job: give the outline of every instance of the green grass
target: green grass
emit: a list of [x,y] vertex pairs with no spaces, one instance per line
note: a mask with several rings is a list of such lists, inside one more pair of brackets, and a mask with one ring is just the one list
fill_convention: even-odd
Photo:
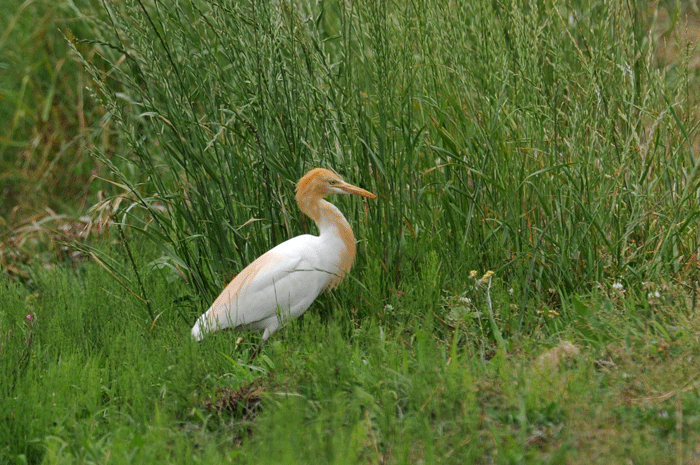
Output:
[[492,268],[512,281],[524,307],[532,296],[554,289],[564,298],[604,281],[642,282],[660,274],[698,279],[694,262],[698,245],[696,191],[700,181],[693,153],[697,115],[688,109],[698,77],[657,66],[648,11],[615,4],[572,5],[562,8],[493,3],[463,5],[420,3],[401,6],[376,3],[360,8],[335,3],[253,6],[241,3],[152,5],[139,2],[115,11],[100,24],[105,45],[84,60],[100,87],[102,100],[130,148],[112,170],[136,204],[154,220],[147,229],[138,217],[135,225],[166,249],[160,265],[170,264],[201,294],[213,299],[233,271],[282,239],[310,229],[293,204],[293,184],[310,166],[327,165],[380,196],[364,211],[340,201],[366,246],[364,257],[381,263],[385,293],[400,282],[405,267],[416,266],[432,250],[461,273],[472,268]]
[[[57,197],[52,207],[78,216],[92,203],[92,223],[112,230],[77,246],[96,260],[51,268],[46,253],[17,276],[10,268],[0,279],[0,463],[691,463],[700,454],[698,268],[697,70],[688,66],[692,54],[668,64],[655,59],[654,5],[571,2],[557,6],[516,2],[370,2],[360,5],[337,2],[135,2],[110,3],[30,2],[3,16],[4,37],[36,38],[4,57],[5,68],[0,114],[13,121],[2,141],[0,162],[11,176],[41,180],[27,189]],[[334,199],[348,218],[359,241],[358,262],[341,288],[319,298],[304,316],[273,336],[253,365],[246,362],[260,335],[221,332],[194,344],[188,329],[235,272],[274,244],[315,228],[294,206],[294,182],[312,166],[327,166],[378,195],[377,201]],[[4,238],[27,236],[30,224],[40,245],[51,229],[31,220],[19,229],[6,219]],[[91,162],[110,171],[103,196],[86,187]],[[31,135],[59,122],[51,144],[31,145]],[[22,12],[30,8],[46,12],[39,33]],[[82,193],[61,187],[72,172]],[[63,157],[77,144],[80,157],[73,165]],[[488,269],[495,272],[491,281],[479,280]]]
[[0,136],[0,167],[4,175],[0,178],[1,199],[0,217],[11,225],[36,212],[34,205],[47,205],[53,209],[67,209],[83,200],[87,194],[86,186],[95,167],[89,155],[90,148],[94,143],[95,122],[105,115],[95,107],[86,88],[89,83],[87,73],[69,53],[70,47],[59,31],[73,28],[81,33],[90,33],[85,20],[76,16],[70,2],[25,1],[5,10],[0,18],[0,117],[4,124]]
[[[2,285],[0,320],[3,368],[0,428],[3,444],[0,453],[4,463],[228,463],[477,463],[606,463],[628,460],[644,463],[678,463],[694,459],[700,434],[698,407],[698,319],[673,290],[663,289],[658,300],[598,293],[576,299],[579,315],[571,308],[544,324],[539,338],[518,334],[509,339],[510,353],[495,354],[479,323],[454,302],[477,313],[482,291],[470,292],[471,304],[452,298],[436,304],[429,296],[405,294],[394,301],[393,308],[368,308],[375,316],[359,318],[325,298],[311,311],[276,335],[253,366],[241,362],[257,340],[249,336],[238,349],[231,333],[216,334],[198,344],[189,339],[188,327],[171,301],[172,287],[155,278],[147,282],[161,316],[153,327],[141,303],[100,268],[88,266],[80,273],[36,272],[37,297],[8,282]],[[551,364],[539,360],[547,350],[556,355],[559,336],[574,341],[581,352],[550,357]],[[510,296],[498,278],[491,289],[496,309],[508,307]],[[436,318],[435,313],[454,309],[450,325]],[[557,332],[548,325],[566,318],[565,328]],[[420,281],[416,272],[407,279]]]
[[[71,260],[60,242],[68,237],[76,238],[88,225],[80,217],[94,201],[97,190],[109,196],[116,192],[110,184],[95,180],[108,172],[90,153],[97,149],[109,153],[120,150],[120,138],[115,136],[104,108],[96,104],[89,75],[71,50],[70,44],[62,34],[72,30],[75,34],[93,36],[89,15],[90,1],[62,1],[28,0],[9,4],[0,14],[0,169],[0,264],[3,270],[23,279],[27,277],[26,263],[38,257],[48,265]],[[82,49],[89,57],[95,50],[95,45]]]

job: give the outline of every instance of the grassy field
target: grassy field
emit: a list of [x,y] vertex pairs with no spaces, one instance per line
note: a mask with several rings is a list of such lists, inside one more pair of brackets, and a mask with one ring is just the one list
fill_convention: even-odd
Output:
[[[696,34],[692,5],[651,3],[399,2],[109,2],[35,0],[0,13],[0,117],[5,123],[0,141],[0,259],[0,463],[616,463],[693,464],[700,458],[699,162],[697,95],[700,79],[696,51],[685,43]],[[259,334],[221,332],[194,343],[188,329],[238,269],[278,242],[316,228],[294,205],[294,182],[313,166],[332,167],[349,181],[378,194],[378,200],[336,199],[358,237],[358,260],[350,278],[271,338],[254,363],[246,360],[259,341]]]

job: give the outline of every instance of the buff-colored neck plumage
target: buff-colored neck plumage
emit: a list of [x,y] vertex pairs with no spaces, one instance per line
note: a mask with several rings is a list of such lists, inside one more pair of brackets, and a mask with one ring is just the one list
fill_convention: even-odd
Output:
[[345,183],[338,175],[329,170],[318,168],[312,170],[299,180],[296,189],[296,199],[300,210],[315,222],[319,230],[321,238],[342,244],[341,248],[337,250],[338,256],[338,269],[333,271],[334,275],[327,287],[332,288],[338,285],[350,270],[354,262],[356,253],[356,243],[351,227],[341,211],[334,205],[323,198],[340,192],[333,191],[332,183]]

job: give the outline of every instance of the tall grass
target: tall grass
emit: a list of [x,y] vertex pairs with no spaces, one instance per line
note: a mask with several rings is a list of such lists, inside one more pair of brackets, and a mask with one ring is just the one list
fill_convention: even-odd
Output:
[[[92,97],[94,85],[63,34],[72,31],[78,36],[93,36],[88,16],[93,2],[30,0],[7,4],[0,14],[0,170],[0,262],[3,272],[25,279],[30,275],[28,263],[39,260],[48,266],[77,259],[64,245],[66,237],[84,239],[90,227],[83,216],[99,189],[110,195],[118,191],[109,184],[94,181],[106,173],[105,168],[90,155],[96,145],[109,157],[113,151],[120,151],[120,138],[115,135],[102,107]],[[95,46],[84,46],[85,58],[91,59]]]
[[[375,261],[376,299],[401,286],[404,270],[425,264],[427,251],[436,251],[455,286],[465,285],[468,269],[493,269],[514,287],[524,308],[533,296],[552,290],[561,298],[590,289],[593,283],[620,280],[633,286],[659,275],[696,282],[698,169],[693,152],[697,128],[688,81],[672,79],[654,62],[650,14],[645,5],[568,3],[560,6],[514,2],[453,4],[372,2],[362,5],[343,3],[136,2],[107,8],[99,56],[110,66],[104,74],[93,68],[103,101],[130,144],[130,151],[120,154],[128,163],[114,170],[139,207],[148,211],[153,223],[139,226],[165,250],[160,264],[172,267],[209,301],[233,273],[276,242],[313,228],[293,205],[293,184],[310,166],[328,166],[379,195],[379,201],[364,208],[339,200],[362,242],[358,275]],[[111,82],[118,80],[120,93],[112,92]]]
[[86,186],[96,168],[88,153],[94,142],[95,122],[103,116],[93,104],[86,89],[89,83],[88,75],[70,55],[70,46],[56,30],[72,28],[79,34],[91,34],[82,18],[66,19],[76,11],[67,3],[53,4],[37,1],[28,1],[12,5],[0,20],[0,48],[2,55],[0,118],[3,122],[0,144],[0,166],[3,172],[0,182],[3,200],[0,215],[9,224],[35,213],[34,205],[46,205],[54,210],[66,208],[85,199],[89,191]]

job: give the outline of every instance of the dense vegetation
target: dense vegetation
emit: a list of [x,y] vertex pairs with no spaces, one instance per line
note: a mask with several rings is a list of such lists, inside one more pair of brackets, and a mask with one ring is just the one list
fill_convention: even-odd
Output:
[[[698,275],[700,164],[696,162],[698,70],[693,50],[682,45],[695,23],[686,19],[691,8],[615,2],[365,2],[84,2],[35,0],[0,13],[0,120],[7,122],[0,145],[1,240],[0,333],[0,463],[554,463],[684,463],[700,455]],[[351,182],[377,194],[379,200],[333,199],[349,219],[358,240],[358,260],[349,280],[272,338],[254,363],[247,360],[260,335],[222,332],[195,344],[188,329],[235,272],[277,242],[315,229],[294,205],[294,182],[312,166],[331,167]]]

